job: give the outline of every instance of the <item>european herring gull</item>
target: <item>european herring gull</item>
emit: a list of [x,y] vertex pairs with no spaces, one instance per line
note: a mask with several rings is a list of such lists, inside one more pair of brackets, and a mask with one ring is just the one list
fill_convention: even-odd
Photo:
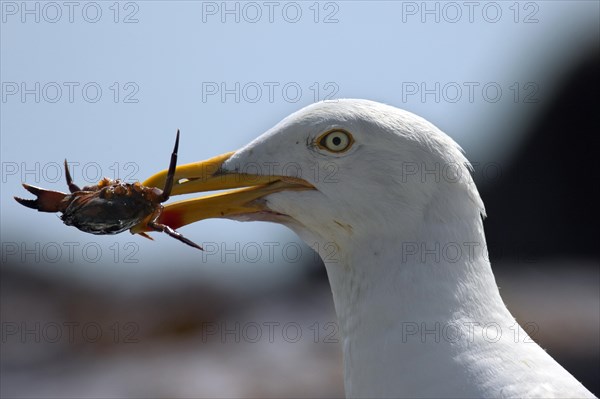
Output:
[[[590,392],[539,346],[522,329],[502,301],[488,258],[483,227],[484,206],[470,173],[470,166],[458,144],[434,125],[410,112],[372,101],[347,99],[316,103],[299,110],[238,151],[200,162],[177,167],[172,195],[235,188],[225,193],[168,204],[159,221],[175,228],[207,218],[272,221],[287,226],[318,251],[325,264],[338,317],[344,357],[344,380],[347,397],[594,397]],[[164,186],[165,170],[144,182],[145,186]]]

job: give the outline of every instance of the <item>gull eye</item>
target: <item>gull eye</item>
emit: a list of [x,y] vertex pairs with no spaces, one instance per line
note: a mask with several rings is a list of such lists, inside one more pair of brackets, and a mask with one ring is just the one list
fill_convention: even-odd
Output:
[[330,151],[335,153],[339,153],[345,151],[350,148],[354,141],[352,137],[348,132],[341,130],[334,130],[328,132],[324,134],[319,138],[317,142],[319,147]]

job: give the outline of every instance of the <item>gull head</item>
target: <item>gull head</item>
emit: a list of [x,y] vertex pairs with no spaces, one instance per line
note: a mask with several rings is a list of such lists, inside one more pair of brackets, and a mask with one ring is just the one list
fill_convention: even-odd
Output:
[[[461,149],[452,139],[431,123],[416,115],[395,107],[368,100],[343,99],[316,103],[297,111],[239,150],[201,162],[177,166],[172,195],[234,188],[238,190],[167,205],[159,221],[174,228],[206,218],[271,221],[287,225],[308,242],[323,242],[352,245],[367,238],[383,239],[393,234],[396,240],[415,239],[426,225],[441,225],[479,217],[485,210],[470,173],[470,166]],[[143,183],[149,186],[161,186],[166,178],[167,171],[163,171]],[[143,231],[143,226],[139,226],[134,233]]]
[[469,165],[460,148],[452,139],[431,123],[412,113],[390,106],[368,100],[338,100],[318,103],[306,107],[284,119],[271,129],[235,153],[222,164],[220,173],[240,173],[248,175],[284,176],[308,182],[315,189],[298,191],[282,190],[263,197],[265,211],[252,214],[238,215],[237,219],[274,221],[288,225],[306,239],[331,242],[353,241],[376,236],[376,232],[404,234],[407,239],[414,235],[425,219],[431,220],[464,217],[463,213],[470,206],[476,213],[483,212],[483,206],[470,175]]

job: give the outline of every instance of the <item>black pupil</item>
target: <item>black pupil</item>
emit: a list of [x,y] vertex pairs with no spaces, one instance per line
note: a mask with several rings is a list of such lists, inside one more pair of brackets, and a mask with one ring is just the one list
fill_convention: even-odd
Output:
[[334,137],[333,140],[332,139],[334,145],[336,146],[340,145],[342,141],[340,137]]

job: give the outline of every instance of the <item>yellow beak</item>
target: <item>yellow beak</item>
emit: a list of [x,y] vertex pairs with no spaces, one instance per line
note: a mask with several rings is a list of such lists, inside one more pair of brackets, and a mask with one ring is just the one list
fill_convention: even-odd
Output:
[[[291,177],[271,175],[260,175],[223,172],[221,168],[224,162],[235,153],[231,152],[203,161],[177,166],[171,196],[176,195],[230,189],[237,189],[197,198],[166,204],[158,220],[159,223],[165,224],[175,229],[194,222],[211,218],[225,218],[232,216],[248,214],[265,211],[264,201],[256,201],[269,194],[286,190],[311,190],[315,187],[303,179]],[[161,188],[165,186],[167,170],[163,170],[143,182],[144,186]],[[131,228],[131,233],[142,233],[149,230],[145,221]]]

